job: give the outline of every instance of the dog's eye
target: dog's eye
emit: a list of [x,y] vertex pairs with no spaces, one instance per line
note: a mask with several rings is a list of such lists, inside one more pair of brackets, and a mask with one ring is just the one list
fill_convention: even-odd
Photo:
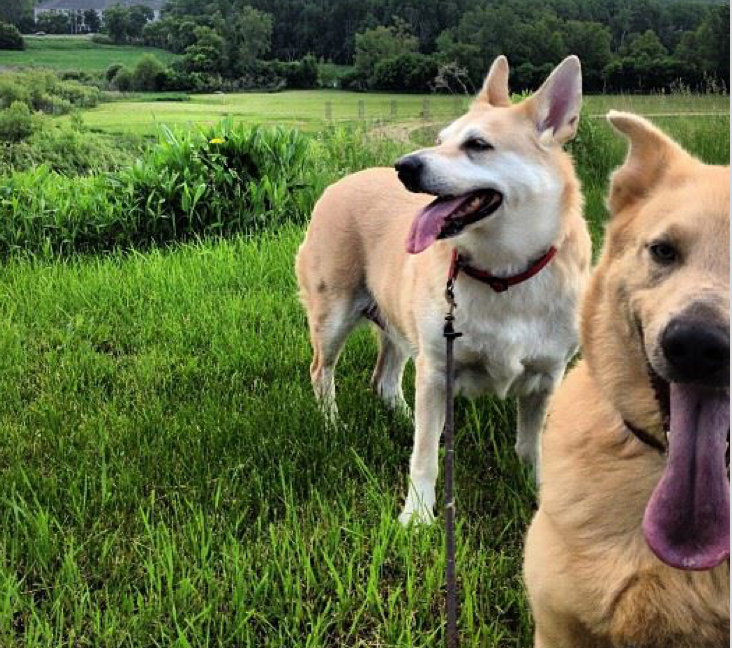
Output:
[[485,151],[492,150],[494,147],[488,142],[484,139],[479,137],[475,137],[469,139],[465,141],[463,145],[465,149],[475,151]]
[[649,250],[654,260],[659,263],[666,265],[671,264],[677,261],[679,257],[679,253],[675,247],[667,242],[659,241],[649,245]]

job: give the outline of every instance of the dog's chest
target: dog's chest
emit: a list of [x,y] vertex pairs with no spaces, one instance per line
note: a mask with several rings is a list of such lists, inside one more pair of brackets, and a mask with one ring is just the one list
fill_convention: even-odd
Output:
[[543,312],[515,312],[510,308],[496,308],[478,313],[465,311],[456,315],[456,327],[463,335],[455,342],[456,389],[467,396],[474,396],[484,392],[491,392],[501,397],[550,390],[576,348],[577,342],[577,333],[571,313],[565,313],[563,308],[549,308]]

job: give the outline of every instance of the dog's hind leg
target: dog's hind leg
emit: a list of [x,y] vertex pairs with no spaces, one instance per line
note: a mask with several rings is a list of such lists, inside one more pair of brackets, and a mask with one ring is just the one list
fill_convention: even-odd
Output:
[[311,380],[316,397],[327,416],[333,421],[337,418],[334,375],[337,362],[346,338],[363,317],[351,295],[345,295],[338,299],[323,300],[308,309],[308,320],[313,351],[313,358],[310,369]]
[[402,387],[403,371],[409,356],[407,352],[402,348],[382,329],[378,328],[376,332],[379,346],[379,352],[371,383],[374,390],[386,403],[391,408],[402,413],[407,416],[411,416],[411,412],[403,394]]
[[517,435],[515,450],[521,459],[532,466],[537,484],[540,480],[540,455],[541,447],[540,438],[545,422],[548,402],[551,392],[543,390],[519,396],[518,401],[518,416]]

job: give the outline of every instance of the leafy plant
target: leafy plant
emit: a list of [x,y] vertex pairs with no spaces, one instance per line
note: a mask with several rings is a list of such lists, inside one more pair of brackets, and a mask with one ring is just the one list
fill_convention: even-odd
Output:
[[322,183],[309,181],[308,170],[314,168],[313,157],[317,147],[297,130],[246,128],[227,121],[206,131],[178,134],[166,129],[163,138],[133,165],[119,171],[72,178],[55,173],[46,165],[0,178],[0,256],[22,253],[54,256],[119,249],[143,248],[204,236],[222,236],[240,232],[250,233],[275,228],[286,222],[304,222]]
[[20,32],[16,26],[4,22],[0,22],[0,50],[25,50],[25,42]]

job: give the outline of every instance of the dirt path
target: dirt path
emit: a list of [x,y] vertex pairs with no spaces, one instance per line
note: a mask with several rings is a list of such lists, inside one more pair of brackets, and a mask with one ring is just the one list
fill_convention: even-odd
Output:
[[[371,135],[378,138],[384,138],[403,143],[412,143],[411,135],[414,131],[421,128],[435,127],[436,128],[449,122],[451,118],[446,118],[440,121],[415,119],[395,122],[380,123],[370,131]],[[728,112],[713,111],[703,112],[685,112],[669,112],[643,113],[642,116],[649,118],[702,117],[729,116]],[[589,114],[590,119],[605,119],[605,114]]]

